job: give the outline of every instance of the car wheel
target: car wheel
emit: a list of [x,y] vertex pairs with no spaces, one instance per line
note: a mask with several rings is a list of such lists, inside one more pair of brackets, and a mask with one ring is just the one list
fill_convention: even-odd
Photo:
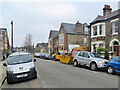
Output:
[[75,59],[74,64],[74,66],[77,67],[78,65],[78,63]]
[[107,70],[107,71],[109,74],[113,74],[114,72],[114,70],[112,66],[109,66]]
[[91,63],[90,65],[90,69],[93,71],[97,70],[97,66],[96,63]]

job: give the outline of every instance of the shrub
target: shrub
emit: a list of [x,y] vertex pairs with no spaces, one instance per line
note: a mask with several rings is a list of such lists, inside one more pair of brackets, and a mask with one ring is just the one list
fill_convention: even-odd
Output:
[[109,55],[108,50],[107,48],[99,47],[97,48],[97,52],[100,56],[101,54],[101,52],[105,52],[104,57],[105,59],[109,59]]

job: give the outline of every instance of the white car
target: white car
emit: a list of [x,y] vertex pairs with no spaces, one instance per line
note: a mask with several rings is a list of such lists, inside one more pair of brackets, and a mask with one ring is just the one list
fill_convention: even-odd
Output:
[[30,53],[22,52],[18,52],[14,53],[8,56],[7,63],[7,64],[5,63],[2,65],[7,66],[6,75],[7,73],[7,80],[8,84],[13,83],[20,81],[26,80],[34,78],[37,78],[37,73],[34,63],[36,60],[37,59],[33,59]]
[[92,70],[97,70],[97,68],[106,68],[108,61],[108,60],[102,58],[98,55],[95,53],[83,51],[79,51],[74,57],[73,62],[74,62],[74,66],[83,65],[87,66]]

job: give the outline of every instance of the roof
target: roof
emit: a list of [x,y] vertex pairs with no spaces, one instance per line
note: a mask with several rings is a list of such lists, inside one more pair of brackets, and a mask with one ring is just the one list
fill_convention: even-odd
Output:
[[[78,34],[76,35],[80,34],[78,35],[84,35],[84,33],[81,34],[77,32],[76,28],[76,24],[64,23],[62,23],[63,26],[66,32],[66,33],[71,34]],[[88,26],[88,25],[89,24],[85,23],[81,25],[83,26],[81,27]],[[83,31],[83,28],[82,29]]]
[[59,31],[55,30],[50,30],[49,38],[55,39],[53,38],[55,38],[59,35]]
[[120,9],[117,10],[112,12],[106,16],[105,17],[103,16],[98,15],[91,23],[93,23],[99,21],[104,21],[111,18],[118,16],[120,16]]
[[30,53],[24,52],[17,52],[10,54],[9,57],[12,56],[23,55],[28,55],[29,54],[30,56]]
[[36,47],[47,47],[48,45],[48,43],[41,42],[43,43],[37,43]]
[[120,9],[117,10],[112,12],[106,16],[106,19],[108,19],[118,15],[120,15]]
[[91,23],[93,23],[97,21],[104,21],[105,19],[105,17],[103,16],[98,15]]
[[62,23],[63,26],[67,34],[68,33],[76,33],[76,25],[74,24],[66,23]]

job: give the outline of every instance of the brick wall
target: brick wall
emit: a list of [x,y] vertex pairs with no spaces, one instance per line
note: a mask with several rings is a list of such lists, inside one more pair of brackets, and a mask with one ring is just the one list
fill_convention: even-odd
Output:
[[[68,40],[67,43],[68,41],[68,46],[71,45],[75,45],[86,46],[87,45],[88,46],[88,36],[84,35],[77,35],[67,34],[68,38],[67,36]],[[86,38],[87,42],[87,43],[84,43],[84,39],[86,36],[87,40]],[[69,49],[69,48],[68,47],[68,49]]]

